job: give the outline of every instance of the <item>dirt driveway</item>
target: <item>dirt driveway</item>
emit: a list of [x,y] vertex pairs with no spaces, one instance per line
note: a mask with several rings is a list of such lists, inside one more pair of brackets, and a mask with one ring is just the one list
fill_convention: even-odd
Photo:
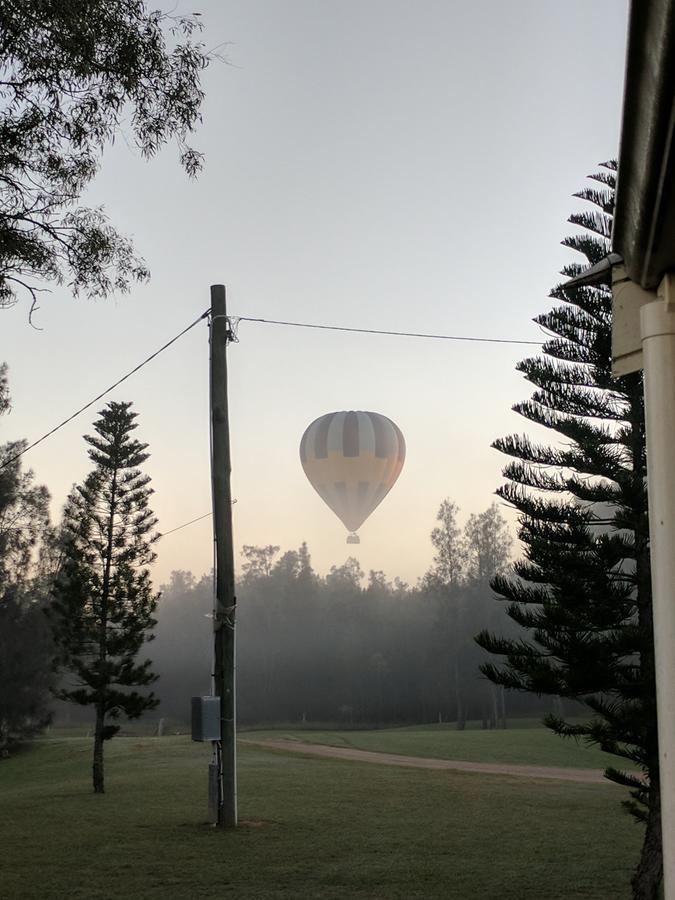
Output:
[[325,757],[386,765],[438,770],[462,771],[530,778],[550,779],[582,783],[611,784],[603,775],[602,770],[590,769],[475,762],[415,757],[309,743],[295,740],[274,739],[256,740],[246,738],[238,741],[246,745],[312,756]]

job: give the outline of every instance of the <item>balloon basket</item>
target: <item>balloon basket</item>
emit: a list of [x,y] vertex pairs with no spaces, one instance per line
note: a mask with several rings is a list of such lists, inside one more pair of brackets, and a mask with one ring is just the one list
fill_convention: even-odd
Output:
[[347,536],[346,543],[349,544],[360,544],[360,540],[359,536],[355,533],[352,533]]

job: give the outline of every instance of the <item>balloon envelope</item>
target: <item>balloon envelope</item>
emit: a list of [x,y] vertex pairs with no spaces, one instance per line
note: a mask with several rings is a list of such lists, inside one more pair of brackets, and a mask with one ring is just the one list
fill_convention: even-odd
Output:
[[385,497],[398,478],[405,460],[405,440],[398,426],[384,415],[363,411],[340,411],[323,415],[310,424],[303,435],[300,446],[300,458],[307,478],[328,506],[340,519],[350,532],[355,532]]

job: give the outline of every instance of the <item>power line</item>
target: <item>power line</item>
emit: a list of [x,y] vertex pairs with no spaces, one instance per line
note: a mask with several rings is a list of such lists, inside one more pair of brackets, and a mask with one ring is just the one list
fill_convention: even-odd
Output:
[[[160,537],[163,537],[188,526],[204,519],[213,515],[212,511],[198,517],[173,528],[166,532],[160,532]],[[232,505],[237,504],[237,499],[232,499]]]
[[232,316],[234,322],[244,321],[257,323],[335,331],[344,332],[383,335],[456,341],[530,345],[542,346],[542,342],[538,341],[451,335],[444,334],[409,332],[362,328],[331,325],[256,318],[240,316]]
[[182,524],[165,532],[160,532],[160,537],[164,537],[190,525],[195,523],[204,519],[212,516],[212,511],[205,514]]
[[169,347],[201,321],[210,314],[210,307],[195,320],[156,351],[86,404],[39,438],[0,464],[0,469],[5,468],[36,446],[48,438],[89,408],[138,371]]
[[[427,333],[362,328],[250,317],[238,316],[230,316],[231,334],[236,340],[236,327],[239,322],[244,321],[255,323],[352,333],[457,341],[541,346],[542,342],[536,341]],[[17,453],[0,463],[0,470],[8,466],[69,423],[154,359],[210,314],[210,307],[179,333],[118,380],[49,431]]]

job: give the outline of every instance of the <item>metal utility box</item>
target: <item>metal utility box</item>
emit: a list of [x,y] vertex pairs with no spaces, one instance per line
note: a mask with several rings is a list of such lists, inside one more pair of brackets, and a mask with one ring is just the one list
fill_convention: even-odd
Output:
[[220,710],[221,706],[220,697],[214,696],[191,697],[191,735],[193,741],[219,741],[221,737],[220,730]]

